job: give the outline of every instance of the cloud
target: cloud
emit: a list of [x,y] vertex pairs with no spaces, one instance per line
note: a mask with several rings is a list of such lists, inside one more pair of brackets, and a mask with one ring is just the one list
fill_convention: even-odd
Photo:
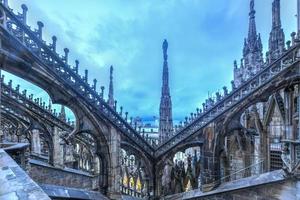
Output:
[[[70,64],[78,57],[80,61],[81,72],[87,67],[90,72],[89,81],[96,77],[101,85],[108,86],[109,65],[115,65],[115,94],[120,104],[134,116],[140,116],[148,119],[158,115],[160,97],[162,64],[162,56],[161,43],[165,37],[169,42],[169,59],[171,91],[173,104],[174,119],[181,119],[192,111],[203,102],[209,92],[211,94],[221,89],[224,85],[228,86],[232,77],[233,59],[241,59],[243,40],[248,30],[248,19],[249,5],[247,0],[225,0],[219,1],[201,0],[154,0],[150,1],[142,0],[131,0],[127,1],[117,0],[90,0],[84,3],[78,0],[55,0],[51,1],[21,0],[18,3],[12,0],[11,4],[15,9],[22,3],[28,3],[30,23],[34,24],[39,18],[45,22],[45,38],[50,39],[52,34],[57,34],[60,53],[65,46],[69,47],[71,54]],[[257,29],[262,35],[265,51],[267,47],[267,42],[271,26],[271,0],[256,1],[257,18]],[[287,35],[296,29],[295,16],[296,0],[282,1],[282,23]]]

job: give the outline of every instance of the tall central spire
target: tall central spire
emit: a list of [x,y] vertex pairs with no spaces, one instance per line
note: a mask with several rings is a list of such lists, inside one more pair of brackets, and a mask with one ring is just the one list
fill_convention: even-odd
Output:
[[173,130],[172,109],[172,105],[170,93],[169,84],[169,80],[168,61],[168,57],[167,52],[168,48],[168,44],[167,40],[164,40],[162,47],[163,51],[163,55],[164,61],[163,66],[162,87],[161,95],[160,108],[160,115],[159,132],[159,136],[160,142],[161,142],[168,138],[170,134]]

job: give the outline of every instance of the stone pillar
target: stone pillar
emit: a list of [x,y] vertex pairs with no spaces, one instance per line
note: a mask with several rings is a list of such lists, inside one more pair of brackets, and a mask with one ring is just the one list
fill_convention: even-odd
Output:
[[110,132],[110,139],[109,143],[110,155],[109,154],[111,164],[110,167],[109,171],[108,184],[108,195],[110,199],[121,199],[120,183],[121,177],[121,175],[120,156],[119,156],[121,148],[121,139],[120,135],[116,130],[115,128],[111,127]]
[[100,165],[98,156],[96,155],[93,160],[94,173],[98,175],[100,172]]
[[293,140],[294,139],[293,135],[292,124],[292,118],[293,112],[292,114],[293,108],[293,89],[291,88],[287,88],[284,94],[285,113],[285,139]]
[[[263,155],[261,155],[262,151],[261,146],[261,136],[254,136],[254,157],[252,163],[252,164],[256,164],[260,162],[261,162],[261,161],[263,157]],[[262,171],[261,167],[259,166],[261,165],[257,166],[251,169],[251,175],[257,175],[261,173]]]
[[284,92],[284,99],[285,115],[284,124],[285,122],[284,136],[283,140],[284,146],[283,148],[287,148],[282,154],[282,156],[284,156],[283,160],[287,166],[290,173],[292,169],[295,162],[295,146],[294,142],[295,140],[293,128],[293,123],[294,98],[293,100],[294,92],[294,88],[292,87],[288,87]]
[[262,171],[263,169],[263,173],[264,172],[270,171],[270,140],[269,135],[267,131],[263,131],[263,133],[261,135],[261,141],[260,145],[261,149],[262,159],[264,159],[263,166]]
[[63,142],[61,138],[62,132],[58,127],[54,127],[53,131],[53,165],[56,167],[60,167],[60,168],[64,167],[64,153]]
[[[297,91],[295,95],[296,95],[297,99],[297,107],[293,108],[295,109],[295,114],[296,112],[298,116],[295,117],[298,118],[298,120],[294,120],[294,127],[296,128],[295,132],[295,139],[298,140],[300,139],[300,84],[298,84],[297,87]],[[296,157],[296,161],[297,163],[300,159],[300,145],[298,145],[300,144],[296,145],[296,153],[295,151],[296,156],[294,157]],[[296,126],[297,127],[299,128],[297,130]]]
[[41,153],[41,146],[40,135],[40,131],[38,129],[34,129],[32,130],[31,143],[31,149],[32,153],[40,155]]

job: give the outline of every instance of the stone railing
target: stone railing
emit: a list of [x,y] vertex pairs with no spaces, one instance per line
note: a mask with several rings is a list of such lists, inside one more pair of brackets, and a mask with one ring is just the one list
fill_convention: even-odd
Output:
[[258,73],[250,79],[242,84],[240,87],[236,88],[229,93],[227,93],[216,103],[204,112],[200,114],[192,121],[181,128],[173,135],[167,140],[163,143],[159,145],[155,153],[155,156],[158,157],[162,155],[200,130],[216,120],[218,118],[244,101],[264,86],[266,85],[293,66],[300,58],[299,54],[300,44],[293,43],[293,46],[289,47],[285,53],[282,56],[272,63],[265,67]]
[[15,89],[12,87],[12,83],[10,80],[9,84],[5,84],[2,77],[0,81],[1,81],[1,87],[2,103],[7,100],[11,105],[13,101],[19,105],[32,112],[38,116],[52,123],[66,131],[71,132],[73,129],[74,123],[68,122],[63,119],[59,117],[55,110],[52,110],[50,106],[45,106],[45,102],[41,102],[43,101],[39,99],[33,99],[33,95],[31,95],[27,96],[26,91],[25,89],[22,93],[19,91],[19,87],[18,85]]
[[19,165],[24,169],[22,170],[28,171],[29,169],[29,144],[27,143],[14,143],[7,142],[3,143],[0,143],[0,149],[2,149],[12,157],[15,161]]
[[26,24],[27,20],[27,8],[24,4],[22,7],[23,13],[14,14],[7,4],[7,0],[4,0],[0,5],[1,14],[2,16],[1,20],[2,24],[1,28],[20,43],[28,52],[31,52],[33,58],[37,60],[48,70],[59,77],[59,80],[73,90],[83,99],[96,110],[99,115],[103,116],[133,142],[138,146],[146,151],[150,155],[154,155],[154,149],[127,121],[127,113],[124,119],[116,110],[116,106],[113,108],[106,103],[103,97],[103,88],[101,93],[96,92],[96,86],[97,80],[94,80],[94,84],[91,86],[88,82],[88,73],[87,69],[83,78],[78,73],[78,68],[79,62],[76,61],[76,67],[71,67],[68,63],[68,58],[69,50],[66,48],[64,49],[65,55],[60,57],[56,51],[56,44],[57,38],[53,35],[51,44],[47,44],[43,39],[43,32],[42,30],[44,26],[42,22],[37,23],[39,29],[33,30]]

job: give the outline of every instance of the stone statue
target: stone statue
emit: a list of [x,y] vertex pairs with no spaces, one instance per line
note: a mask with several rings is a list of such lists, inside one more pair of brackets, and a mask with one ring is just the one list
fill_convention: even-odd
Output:
[[173,179],[173,192],[176,193],[180,193],[184,191],[184,176],[185,178],[184,162],[182,161],[178,161],[175,165],[172,175]]
[[250,10],[253,11],[254,11],[254,0],[251,0],[250,5]]
[[162,191],[163,195],[166,195],[171,194],[171,176],[172,166],[172,162],[169,160],[167,160],[164,167],[162,177]]
[[290,174],[292,171],[292,167],[290,157],[290,153],[288,145],[285,144],[283,149],[282,152],[281,157],[284,164],[283,169],[287,174]]
[[198,188],[198,179],[200,175],[200,167],[201,163],[199,162],[201,162],[200,158],[197,157],[197,152],[195,149],[194,153],[193,162],[194,173],[195,179],[195,185],[193,187],[194,189]]
[[187,171],[186,169],[186,174],[184,184],[184,185],[186,188],[189,181],[190,181],[192,188],[195,188],[195,177],[194,168],[192,166],[192,157],[189,153],[187,160],[188,162]]

